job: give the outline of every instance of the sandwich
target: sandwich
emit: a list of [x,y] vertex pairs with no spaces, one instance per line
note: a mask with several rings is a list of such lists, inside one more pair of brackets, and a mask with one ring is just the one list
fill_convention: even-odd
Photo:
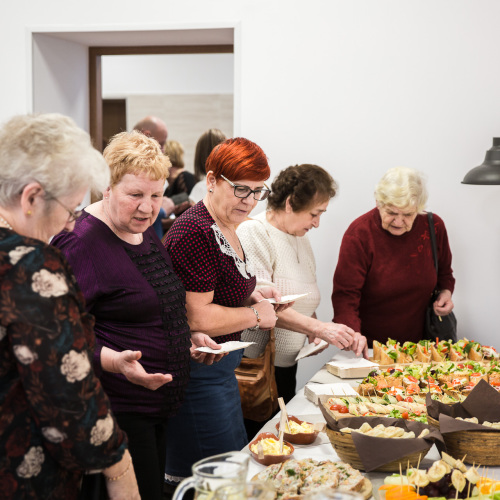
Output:
[[465,351],[466,347],[470,342],[466,338],[460,340],[455,343],[450,345],[450,352],[449,359],[452,361],[461,361],[466,359],[467,355]]
[[416,358],[417,360],[425,363],[429,363],[432,358],[431,347],[433,343],[428,340],[420,340],[416,345]]
[[486,360],[497,360],[499,359],[499,355],[495,349],[496,348],[494,348],[490,346],[484,346],[484,344],[481,348],[482,350],[483,358]]
[[415,360],[416,354],[417,344],[407,341],[403,345],[399,347],[398,352],[397,363],[411,363]]
[[480,361],[483,359],[483,355],[481,346],[482,345],[477,342],[473,341],[470,341],[468,345],[465,348],[465,352],[466,352],[469,359],[475,361]]
[[450,342],[446,341],[440,341],[432,345],[431,344],[432,361],[443,362],[447,360],[450,352]]

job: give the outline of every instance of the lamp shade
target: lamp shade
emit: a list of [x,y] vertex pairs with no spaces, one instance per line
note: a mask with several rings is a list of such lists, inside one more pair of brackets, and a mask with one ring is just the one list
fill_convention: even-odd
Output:
[[484,185],[500,185],[500,138],[493,138],[493,147],[487,151],[483,164],[470,170],[465,176],[462,182],[463,184]]

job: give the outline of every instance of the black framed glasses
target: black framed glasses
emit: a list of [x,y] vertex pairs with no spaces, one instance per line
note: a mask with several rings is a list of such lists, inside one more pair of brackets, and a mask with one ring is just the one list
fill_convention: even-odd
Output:
[[79,210],[75,211],[71,210],[61,202],[55,197],[50,197],[54,200],[68,212],[69,216],[67,222],[70,223],[74,222],[82,215],[83,211],[84,210]]
[[253,194],[253,198],[257,201],[263,201],[268,198],[271,191],[264,183],[265,188],[260,188],[253,190],[248,186],[235,184],[229,180],[223,175],[220,176],[234,188],[234,195],[239,198],[243,198],[244,199]]

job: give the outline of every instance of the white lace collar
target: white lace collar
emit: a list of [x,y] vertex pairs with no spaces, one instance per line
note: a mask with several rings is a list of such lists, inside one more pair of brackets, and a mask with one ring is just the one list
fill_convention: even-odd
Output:
[[239,272],[245,279],[249,279],[255,275],[254,268],[247,255],[245,255],[246,259],[246,262],[243,261],[234,250],[216,223],[215,223],[210,227],[214,232],[216,240],[222,252],[223,253],[233,258],[235,265]]

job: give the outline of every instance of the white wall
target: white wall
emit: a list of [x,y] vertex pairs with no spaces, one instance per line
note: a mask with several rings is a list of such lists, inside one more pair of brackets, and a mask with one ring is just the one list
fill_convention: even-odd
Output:
[[[2,64],[0,120],[29,109],[30,45],[25,29],[34,25],[61,30],[89,29],[130,30],[186,25],[239,25],[235,46],[235,131],[259,143],[269,155],[274,174],[287,165],[308,161],[317,163],[330,170],[339,183],[341,190],[323,219],[321,228],[311,235],[317,258],[319,281],[323,297],[318,316],[326,320],[332,317],[329,295],[341,237],[351,220],[373,207],[373,187],[386,169],[399,164],[421,169],[429,176],[429,208],[445,218],[453,251],[457,289],[454,296],[461,334],[499,346],[497,328],[500,321],[500,259],[500,187],[461,186],[460,181],[469,169],[481,163],[494,135],[500,135],[500,67],[496,59],[496,48],[500,46],[498,23],[500,3],[495,0],[423,0],[419,1],[381,0],[312,0],[306,4],[293,0],[227,0],[176,2],[165,0],[152,0],[142,9],[132,0],[122,0],[119,10],[113,3],[92,0],[61,10],[59,1],[48,0],[42,4],[33,0],[9,5],[8,15],[0,17],[0,52]],[[301,378],[307,377],[306,370],[301,367]]]
[[176,54],[173,55],[103,56],[102,61],[103,85],[103,98],[118,98],[133,95],[192,94],[233,94],[233,67],[234,54]]

